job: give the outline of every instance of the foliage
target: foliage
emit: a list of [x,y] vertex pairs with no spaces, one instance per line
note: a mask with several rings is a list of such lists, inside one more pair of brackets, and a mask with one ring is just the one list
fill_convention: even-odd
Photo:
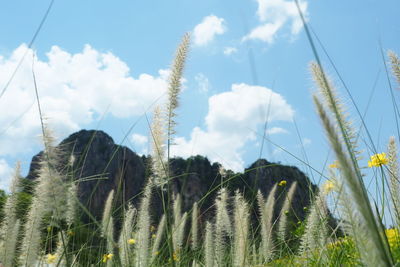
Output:
[[[182,174],[183,187],[190,177],[191,163],[195,166],[209,161],[200,156],[192,157],[185,161],[179,158],[170,160],[170,147],[173,143],[174,129],[183,69],[189,45],[189,36],[185,35],[174,62],[168,92],[168,100],[164,113],[157,111],[152,126],[153,148],[150,174],[141,196],[140,204],[135,209],[131,203],[118,204],[112,190],[105,202],[102,220],[98,222],[78,201],[76,185],[56,168],[62,154],[52,143],[48,132],[44,131],[45,152],[40,163],[39,178],[35,182],[17,177],[18,190],[11,190],[10,196],[0,189],[0,252],[7,255],[4,243],[11,242],[15,248],[5,266],[47,266],[51,264],[58,266],[133,266],[137,267],[160,266],[205,266],[209,267],[244,266],[391,266],[400,262],[399,188],[398,155],[395,137],[390,139],[388,153],[374,151],[368,163],[369,168],[379,168],[382,181],[382,210],[373,205],[364,183],[358,141],[358,134],[353,127],[344,105],[331,81],[326,75],[314,47],[316,62],[311,64],[312,73],[319,92],[313,95],[316,108],[337,161],[330,165],[329,181],[318,190],[304,181],[290,181],[278,175],[267,196],[254,189],[260,185],[257,174],[246,189],[238,190],[240,175],[225,170],[216,163],[207,175],[219,171],[213,182],[205,181],[209,190],[206,196],[187,211],[183,211],[181,194],[171,195],[171,179]],[[294,211],[296,191],[304,186],[314,198],[303,222]],[[155,190],[161,195],[164,213],[158,225],[153,225],[151,200],[155,197]],[[342,216],[338,227],[334,227],[327,206],[328,194],[336,201]],[[394,211],[393,228],[385,229],[382,222],[383,212],[387,205]],[[398,56],[390,51],[389,56],[395,78],[400,84]],[[206,203],[214,215],[205,219],[200,212],[199,203]],[[87,213],[91,222],[85,224],[74,216]],[[253,201],[258,201],[258,210],[251,211]],[[389,189],[384,188],[386,176],[390,178]],[[122,221],[120,225],[114,225],[114,218]],[[260,172],[267,166],[256,166]],[[304,23],[311,45],[312,39]],[[385,206],[384,199],[389,199],[390,203]],[[76,205],[81,208],[75,213]]]

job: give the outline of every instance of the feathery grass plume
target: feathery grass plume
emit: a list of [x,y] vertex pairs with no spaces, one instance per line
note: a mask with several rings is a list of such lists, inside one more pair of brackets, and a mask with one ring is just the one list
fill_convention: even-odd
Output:
[[329,179],[333,182],[335,186],[334,186],[333,190],[336,194],[337,203],[338,207],[338,211],[340,212],[339,218],[343,219],[339,221],[339,225],[343,230],[347,236],[351,237],[355,244],[362,244],[367,242],[366,237],[360,232],[361,228],[357,227],[359,218],[354,212],[355,209],[352,203],[348,201],[349,196],[348,191],[344,184],[343,180],[338,177],[337,173],[333,169],[329,169]]
[[[178,258],[179,259],[181,258],[181,254],[183,249],[185,234],[185,228],[187,221],[187,219],[188,215],[186,211],[182,216],[179,223],[176,227],[175,231],[173,233],[173,239],[175,239],[174,244],[174,248],[175,254]],[[176,230],[176,234],[175,232]]]
[[35,194],[32,200],[32,204],[27,216],[27,220],[24,226],[24,234],[23,239],[21,245],[21,254],[19,260],[20,264],[24,266],[34,266],[38,257],[40,246],[40,241],[41,235],[40,228],[41,230],[42,219],[45,213],[46,207],[39,194]]
[[134,225],[134,219],[136,212],[136,210],[130,203],[125,213],[124,219],[118,242],[119,248],[119,254],[121,262],[124,266],[129,266],[132,262],[130,257],[131,253],[131,248],[129,242],[132,238],[132,233]]
[[358,136],[346,114],[346,109],[344,105],[338,96],[335,88],[332,83],[326,75],[324,71],[320,65],[315,62],[311,62],[310,67],[313,78],[320,90],[319,91],[324,101],[324,104],[326,104],[336,120],[337,125],[342,133],[343,142],[345,142],[348,151],[357,174],[361,176],[360,168],[358,164],[358,160],[360,160],[362,151],[359,151],[357,141]]
[[260,212],[261,236],[260,256],[264,259],[262,260],[268,262],[272,257],[273,253],[273,247],[274,247],[272,234],[273,230],[273,220],[275,201],[275,195],[277,188],[277,184],[275,184],[269,193],[268,197],[265,203],[261,192],[259,190],[257,196]]
[[198,221],[199,215],[198,204],[196,201],[193,206],[192,212],[191,225],[192,242],[191,243],[192,249],[195,250],[198,248]]
[[195,259],[194,261],[193,259],[192,266],[193,267],[200,267],[200,266]]
[[43,141],[45,146],[43,157],[40,162],[40,168],[38,178],[39,183],[35,192],[36,193],[41,195],[41,199],[45,202],[46,213],[49,213],[54,219],[59,221],[65,219],[67,213],[66,210],[68,200],[67,193],[67,184],[64,177],[57,169],[61,164],[64,153],[59,147],[55,146],[55,139],[51,130],[46,126],[44,129]]
[[151,147],[152,151],[151,155],[153,179],[154,184],[161,187],[166,184],[167,180],[166,166],[165,157],[165,138],[166,140],[162,115],[161,108],[160,106],[156,106],[154,110],[152,123],[151,128],[151,132],[152,138]]
[[397,227],[400,227],[400,191],[399,178],[400,180],[397,152],[397,148],[395,140],[396,139],[392,136],[389,140],[388,149],[388,168],[390,180],[390,191],[392,202],[393,207],[395,212],[396,218]]
[[[104,207],[101,227],[102,236],[106,238],[107,242],[107,253],[113,254],[114,250],[114,226],[112,214],[112,207],[114,195],[114,190],[111,190],[108,196]],[[107,262],[107,266],[112,266],[112,260],[108,260]]]
[[166,216],[164,215],[162,215],[161,219],[158,226],[155,239],[153,244],[152,249],[151,261],[153,262],[157,255],[158,255],[161,243],[162,242],[166,224]]
[[10,189],[10,193],[4,205],[3,211],[4,213],[4,220],[0,224],[0,258],[3,265],[7,267],[12,265],[13,260],[15,256],[16,248],[16,243],[10,240],[15,239],[18,237],[13,235],[18,235],[19,228],[15,229],[16,224],[17,220],[16,212],[17,202],[17,194],[20,182],[21,177],[20,172],[20,164],[21,163],[17,162],[12,179]]
[[181,198],[180,194],[177,194],[174,199],[173,206],[173,213],[174,227],[176,227],[179,223],[181,219],[182,216],[181,211]]
[[208,221],[207,220],[205,230],[204,249],[204,262],[206,267],[213,267],[214,265],[214,259],[215,261],[214,254],[215,250],[214,249],[213,227],[211,223]]
[[225,239],[232,236],[232,228],[230,219],[227,208],[228,193],[226,188],[222,188],[218,193],[218,195],[215,201],[216,209],[215,235],[215,255],[216,263],[218,267],[224,266],[225,259],[224,258],[226,248]]
[[150,207],[151,195],[152,193],[153,185],[150,180],[145,187],[141,201],[140,207],[138,211],[137,234],[137,243],[135,255],[136,263],[136,267],[145,267],[149,266],[150,233],[150,211],[149,213]]
[[76,214],[76,210],[77,192],[77,186],[73,181],[68,188],[67,197],[67,203],[66,220],[67,224],[69,227],[74,223]]
[[297,181],[296,181],[291,184],[291,185],[285,197],[285,200],[283,204],[282,209],[279,216],[278,229],[278,238],[283,244],[286,240],[286,239],[288,232],[289,215],[292,208],[292,201],[297,188]]
[[187,213],[185,212],[182,216],[181,211],[181,198],[180,194],[177,194],[174,201],[173,206],[173,214],[174,220],[172,228],[172,238],[174,251],[175,255],[180,259],[179,254],[182,249],[183,245],[184,233],[187,217]]
[[54,146],[54,139],[49,130],[45,128],[43,140],[45,145],[45,149],[40,162],[40,168],[38,173],[37,184],[32,198],[32,202],[30,207],[24,227],[24,232],[21,244],[21,254],[19,258],[20,265],[29,266],[33,266],[38,258],[40,248],[41,234],[40,230],[42,226],[44,216],[49,214],[53,221],[54,220],[58,221],[65,219],[67,198],[66,194],[67,190],[67,187],[62,176],[56,169],[59,164],[62,154],[60,150]]
[[67,236],[66,233],[62,233],[61,230],[58,234],[58,238],[57,243],[55,254],[56,258],[56,263],[60,266],[66,266],[66,249],[65,251],[66,244],[63,243],[63,237]]
[[14,266],[13,262],[15,257],[17,253],[17,242],[19,234],[20,228],[20,221],[18,218],[13,225],[9,225],[13,227],[7,232],[7,238],[4,243],[3,249],[1,255],[1,261],[0,261],[3,265],[5,267],[9,267]]
[[392,266],[393,262],[388,243],[385,237],[385,233],[382,224],[374,213],[370,204],[366,189],[360,177],[356,172],[352,163],[347,154],[343,150],[340,139],[329,119],[322,104],[314,94],[314,102],[317,108],[318,114],[326,131],[327,135],[340,166],[341,175],[344,180],[345,191],[346,193],[348,188],[348,194],[342,195],[353,207],[352,213],[355,215],[349,218],[355,220],[350,222],[354,230],[352,236],[356,238],[359,236],[363,237],[364,242],[356,242],[363,263],[369,266]]
[[181,90],[181,80],[183,73],[185,62],[189,48],[190,40],[190,36],[187,32],[183,37],[181,42],[176,52],[175,58],[172,65],[171,69],[171,73],[169,78],[168,93],[168,101],[166,110],[167,116],[167,141],[168,143],[167,148],[168,150],[167,155],[169,160],[170,156],[170,145],[173,144],[173,136],[175,133],[174,129],[176,124],[175,119],[176,115],[175,111],[179,104],[178,96]]
[[326,194],[328,191],[321,190],[315,198],[306,221],[305,231],[301,239],[300,248],[299,250],[300,254],[309,252],[317,249],[324,248],[327,241],[329,235],[328,228],[328,211],[326,201]]
[[235,194],[234,209],[234,233],[233,266],[239,267],[248,265],[248,261],[247,256],[249,253],[249,208],[248,204],[244,199],[242,195],[237,190]]
[[398,84],[400,85],[400,62],[399,58],[396,53],[395,53],[392,51],[388,51],[388,56],[390,61],[393,74],[394,75],[396,79]]

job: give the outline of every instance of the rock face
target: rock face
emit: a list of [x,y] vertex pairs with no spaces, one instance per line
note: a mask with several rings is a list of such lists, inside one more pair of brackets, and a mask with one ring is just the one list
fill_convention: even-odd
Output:
[[[95,218],[101,218],[104,203],[110,191],[114,190],[118,196],[124,196],[124,199],[119,198],[120,201],[127,201],[140,193],[143,187],[145,174],[145,167],[142,159],[128,148],[122,146],[116,145],[111,137],[102,131],[93,131],[82,130],[71,135],[60,143],[59,146],[64,155],[61,163],[60,170],[67,173],[68,177],[74,180],[79,180],[78,193],[78,197],[82,204],[84,204]],[[38,168],[38,162],[43,152],[33,157],[30,169],[27,179],[35,179]],[[70,163],[72,154],[74,161]],[[87,213],[82,215],[87,218]],[[136,203],[138,199],[132,199]],[[68,168],[64,167],[70,165]]]
[[[59,167],[70,178],[79,182],[78,191],[78,197],[96,219],[100,219],[105,201],[110,191],[115,190],[117,198],[117,205],[130,202],[137,206],[141,197],[139,197],[149,173],[149,158],[144,156],[140,157],[128,148],[115,144],[112,138],[102,131],[93,131],[81,130],[62,141],[59,146],[64,152],[65,156]],[[298,188],[294,196],[293,208],[299,220],[304,220],[305,212],[303,208],[309,205],[316,188],[302,172],[295,167],[286,166],[270,163],[263,159],[258,160],[245,170],[243,174],[236,174],[229,170],[222,178],[220,172],[220,167],[218,163],[211,164],[206,157],[196,156],[186,159],[178,158],[172,159],[170,163],[171,175],[170,189],[172,194],[181,193],[184,212],[190,210],[195,201],[199,202],[200,209],[203,221],[213,216],[214,210],[212,206],[217,192],[223,182],[230,192],[237,190],[242,191],[249,201],[254,200],[258,189],[266,196],[274,184],[284,179],[288,183],[277,191],[277,206],[281,207],[284,199],[282,192],[286,190],[294,181],[298,181]],[[153,220],[157,221],[162,213],[161,192],[155,192],[152,203]],[[35,179],[38,168],[38,162],[43,152],[33,157],[27,179]],[[254,218],[258,209],[256,201],[251,201]],[[88,214],[83,214],[84,220],[89,220]],[[73,155],[74,159],[72,163],[69,155]],[[276,217],[280,209],[275,209]]]

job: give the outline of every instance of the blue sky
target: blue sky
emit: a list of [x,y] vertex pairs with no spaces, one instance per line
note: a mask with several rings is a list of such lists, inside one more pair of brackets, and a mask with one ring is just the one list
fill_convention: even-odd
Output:
[[[147,153],[149,131],[144,112],[151,118],[151,103],[164,94],[168,76],[168,70],[181,37],[186,32],[192,32],[192,42],[184,76],[184,86],[178,111],[175,154],[184,157],[199,153],[238,171],[258,159],[265,115],[269,105],[268,137],[274,144],[266,141],[262,155],[266,159],[296,166],[308,173],[317,184],[320,180],[319,173],[311,171],[305,164],[275,145],[282,147],[317,170],[322,171],[325,161],[331,162],[333,158],[313,106],[311,94],[315,89],[308,68],[313,55],[292,0],[192,1],[175,0],[167,1],[56,1],[34,44],[0,102],[0,188],[7,189],[10,173],[17,160],[21,161],[25,175],[32,156],[41,150],[39,117],[35,106],[31,71],[34,52],[34,67],[44,112],[59,141],[81,128],[105,130],[119,144],[127,134],[124,144],[139,153]],[[400,4],[397,0],[377,1],[339,1],[301,0],[301,5],[310,25],[329,53],[361,111],[366,113],[365,122],[379,151],[385,150],[390,135],[397,136],[388,83],[381,55],[379,41],[384,51],[391,49],[399,54],[400,29],[398,19]],[[0,17],[0,88],[3,88],[25,51],[50,1],[8,1],[1,4]],[[325,67],[338,88],[354,119],[354,127],[359,127],[360,121],[333,68],[318,46]],[[371,152],[365,147],[365,165]],[[128,130],[135,121],[139,121],[129,134]],[[365,138],[365,131],[361,131],[361,141]],[[400,93],[396,90],[395,95],[397,101]]]

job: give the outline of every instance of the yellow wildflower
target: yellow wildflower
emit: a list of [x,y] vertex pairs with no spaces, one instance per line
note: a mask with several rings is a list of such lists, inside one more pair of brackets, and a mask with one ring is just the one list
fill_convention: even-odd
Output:
[[387,229],[385,232],[390,246],[393,247],[397,245],[399,245],[400,238],[399,231],[396,229]]
[[102,261],[103,263],[107,262],[107,261],[112,259],[113,255],[114,254],[109,253],[108,254],[104,254],[103,257]]
[[326,194],[330,193],[335,187],[334,183],[330,181],[328,181],[324,184],[323,188],[323,192]]
[[177,253],[175,252],[174,251],[172,259],[175,261],[179,261],[179,258]]
[[152,234],[152,237],[153,239],[157,237],[156,236],[155,234]]
[[330,163],[329,168],[338,168],[339,166],[338,161],[336,160],[331,164]]
[[154,254],[155,256],[159,255],[159,251],[155,251]]
[[46,260],[47,264],[49,264],[56,263],[57,257],[57,255],[55,254],[47,254],[46,256]]
[[328,243],[327,246],[328,249],[332,249],[337,248],[343,246],[349,246],[350,244],[350,242],[348,238],[346,237],[342,238],[340,238],[336,240],[333,242]]
[[154,232],[156,230],[155,226],[151,225],[150,230],[152,232]]
[[286,180],[283,180],[279,182],[278,185],[279,186],[284,186],[288,183],[287,182]]
[[379,153],[371,156],[370,159],[370,161],[368,161],[368,167],[379,167],[388,163],[388,159],[386,157],[386,153],[382,152],[384,153]]
[[128,242],[128,244],[132,245],[136,243],[136,240],[134,239],[130,239],[126,242]]

